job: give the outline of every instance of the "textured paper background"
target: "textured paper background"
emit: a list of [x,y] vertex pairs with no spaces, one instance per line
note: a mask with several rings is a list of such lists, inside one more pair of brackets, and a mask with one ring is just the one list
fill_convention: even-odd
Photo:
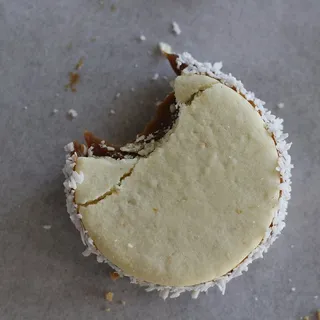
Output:
[[[94,0],[0,0],[0,192],[0,319],[71,319],[83,320],[92,319],[197,319],[205,320],[233,319],[250,320],[296,319],[320,307],[320,273],[319,198],[320,164],[320,89],[320,2],[316,0],[228,1],[154,0],[116,1],[116,12],[111,11],[111,2]],[[155,101],[164,97],[169,89],[168,82],[161,77],[174,75],[166,62],[153,52],[158,41],[167,41],[178,51],[189,51],[199,60],[224,61],[224,72],[231,72],[243,81],[248,89],[253,90],[275,113],[285,119],[285,128],[294,144],[291,152],[294,162],[293,195],[285,231],[265,257],[252,265],[248,273],[230,283],[224,297],[215,289],[193,301],[187,293],[178,299],[164,302],[154,293],[148,294],[124,279],[114,282],[109,279],[107,266],[96,263],[94,257],[84,258],[81,254],[84,248],[66,212],[61,170],[64,160],[63,145],[74,139],[80,139],[84,129],[89,129],[108,140],[122,142],[133,137],[153,114]],[[64,86],[68,81],[68,75],[81,56],[85,58],[77,93],[65,92]],[[170,25],[175,19],[183,30],[180,36],[173,36]],[[77,109],[79,116],[73,121],[67,120],[66,111],[71,108]],[[114,303],[104,301],[104,291],[114,291]],[[157,81],[150,81],[155,71],[161,75]],[[145,42],[138,41],[141,32],[147,37]],[[277,102],[284,102],[285,107],[279,110],[276,106]],[[42,228],[45,224],[53,225],[50,231]],[[109,109],[115,109],[116,115],[109,115]],[[127,302],[125,306],[118,304],[119,299]],[[60,111],[55,115],[50,114],[54,108]],[[116,92],[121,92],[120,98],[115,99]]]

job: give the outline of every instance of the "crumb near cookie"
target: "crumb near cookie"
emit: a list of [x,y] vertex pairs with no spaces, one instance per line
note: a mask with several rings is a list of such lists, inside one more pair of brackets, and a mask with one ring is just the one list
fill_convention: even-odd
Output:
[[120,277],[120,275],[116,272],[114,271],[109,273],[111,279],[114,281],[118,280]]
[[114,301],[113,300],[114,295],[113,292],[108,292],[106,293],[105,294],[105,300],[106,300],[110,302]]
[[152,78],[152,80],[157,80],[159,78],[159,74],[157,73],[155,73]]
[[173,21],[172,24],[172,28],[173,32],[175,35],[179,35],[181,34],[181,30],[180,27],[177,22]]
[[285,106],[283,102],[281,102],[277,104],[277,107],[280,109],[284,108],[284,106]]
[[73,109],[69,109],[67,113],[68,115],[71,119],[75,119],[78,115],[77,111]]
[[164,42],[159,42],[158,45],[160,52],[164,55],[172,53],[172,49],[170,45]]
[[78,73],[74,72],[70,72],[69,75],[69,82],[65,87],[66,91],[67,89],[68,91],[69,87],[72,92],[76,92],[77,91],[76,86],[79,83],[80,79],[80,75]]
[[84,62],[84,58],[82,57],[81,57],[75,66],[75,70],[80,70],[83,66]]

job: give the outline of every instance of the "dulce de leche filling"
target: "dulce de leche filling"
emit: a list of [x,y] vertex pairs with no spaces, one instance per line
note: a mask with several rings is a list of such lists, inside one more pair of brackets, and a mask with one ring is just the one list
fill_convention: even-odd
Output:
[[[156,114],[152,121],[147,124],[142,133],[138,135],[139,142],[135,141],[130,143],[137,144],[143,142],[143,139],[139,139],[139,137],[148,137],[152,136],[152,139],[156,141],[159,140],[171,129],[177,118],[179,110],[170,108],[171,106],[176,104],[174,92],[171,92],[157,108]],[[130,152],[121,150],[122,146],[112,144],[103,139],[97,137],[91,132],[85,130],[84,135],[86,145],[81,144],[77,141],[74,141],[75,152],[80,156],[86,156],[89,148],[94,156],[101,157],[108,156],[117,159],[121,159],[127,156],[134,157],[138,156],[138,152]],[[178,56],[174,54],[165,54],[172,68],[178,76],[180,75],[182,70],[188,66],[186,65],[177,66],[176,60]]]

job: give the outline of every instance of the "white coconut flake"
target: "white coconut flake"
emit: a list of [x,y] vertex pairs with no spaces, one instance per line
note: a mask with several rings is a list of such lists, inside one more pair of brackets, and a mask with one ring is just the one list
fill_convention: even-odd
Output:
[[283,102],[281,102],[277,104],[277,107],[280,109],[284,108],[284,106],[285,106]]
[[65,152],[70,153],[74,151],[74,144],[75,143],[71,142],[64,147]]
[[157,73],[155,73],[152,78],[152,80],[157,80],[159,78],[159,74]]
[[168,44],[164,42],[160,42],[159,41],[158,46],[162,54],[164,54],[168,53],[168,54],[172,53],[172,47]]
[[139,38],[140,41],[142,42],[146,40],[146,38],[142,33]]
[[[186,73],[192,73],[205,74],[218,80],[228,86],[235,89],[246,97],[246,99],[252,101],[256,110],[261,116],[269,133],[273,135],[279,156],[278,161],[278,170],[282,179],[282,191],[279,200],[279,209],[275,213],[272,222],[272,226],[267,228],[263,239],[259,245],[236,267],[225,275],[211,281],[197,285],[182,287],[171,287],[158,285],[137,279],[125,273],[101,254],[90,237],[85,229],[77,212],[77,206],[74,201],[74,195],[78,184],[73,173],[77,158],[77,154],[74,151],[73,143],[67,145],[65,149],[67,153],[65,166],[63,170],[66,177],[64,184],[66,196],[66,206],[71,220],[79,231],[83,242],[87,247],[86,251],[90,254],[96,254],[98,262],[108,263],[121,276],[129,276],[130,282],[145,287],[147,292],[158,291],[160,296],[164,299],[169,298],[175,298],[184,292],[191,292],[192,298],[197,298],[200,292],[205,292],[212,287],[217,286],[224,295],[227,283],[232,279],[241,275],[248,270],[248,266],[256,259],[261,258],[271,245],[278,237],[285,225],[284,221],[287,214],[288,201],[291,196],[291,170],[293,166],[291,163],[291,158],[288,152],[291,144],[286,143],[285,137],[282,132],[282,120],[275,117],[264,106],[264,102],[256,98],[253,93],[246,90],[241,82],[235,78],[230,74],[225,74],[220,71],[216,73],[221,64],[215,66],[209,63],[201,63],[196,60],[188,53],[184,53],[178,56],[177,61],[178,67],[187,63],[187,67],[181,72]],[[129,144],[120,150],[128,149],[130,151],[134,149],[142,151],[140,145]],[[149,148],[154,149],[154,141],[150,141]],[[92,151],[90,147],[88,150],[88,156],[92,155]],[[290,290],[295,291],[295,287]]]
[[116,113],[114,109],[112,109],[108,112],[112,115],[114,115]]
[[294,288],[293,286],[291,289],[292,292],[295,292],[296,290],[295,286]]
[[119,93],[120,92],[116,93],[115,98],[117,99],[122,95]]
[[172,30],[174,34],[179,35],[181,34],[181,30],[180,27],[177,22],[173,21],[172,24]]
[[42,225],[43,229],[48,230],[50,230],[52,226],[50,225],[43,225],[43,227]]
[[176,105],[175,104],[171,104],[170,107],[170,112],[173,113],[176,111]]
[[91,146],[88,150],[88,157],[92,157],[93,155],[93,146]]
[[26,110],[29,108],[26,106],[24,106],[23,109]]
[[59,110],[57,109],[53,109],[52,112],[52,114],[54,114],[58,113]]
[[71,119],[75,119],[78,115],[77,111],[73,109],[70,109],[70,111],[69,109],[67,113],[68,115]]

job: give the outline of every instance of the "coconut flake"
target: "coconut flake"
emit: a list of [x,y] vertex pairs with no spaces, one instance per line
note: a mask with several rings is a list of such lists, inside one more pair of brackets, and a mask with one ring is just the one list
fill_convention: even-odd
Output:
[[181,34],[181,30],[180,27],[177,22],[173,21],[172,24],[172,30],[175,35],[179,35]]
[[146,40],[146,38],[142,33],[139,38],[140,41],[142,42]]
[[285,103],[281,102],[277,104],[277,107],[280,109],[284,108],[284,104]]
[[160,42],[159,41],[158,46],[162,54],[168,54],[172,53],[172,47],[168,44],[164,42]]
[[159,78],[159,74],[157,73],[155,73],[152,78],[152,80],[157,80]]
[[75,119],[78,115],[77,111],[73,109],[70,109],[70,111],[69,109],[67,113],[68,115],[71,119]]

